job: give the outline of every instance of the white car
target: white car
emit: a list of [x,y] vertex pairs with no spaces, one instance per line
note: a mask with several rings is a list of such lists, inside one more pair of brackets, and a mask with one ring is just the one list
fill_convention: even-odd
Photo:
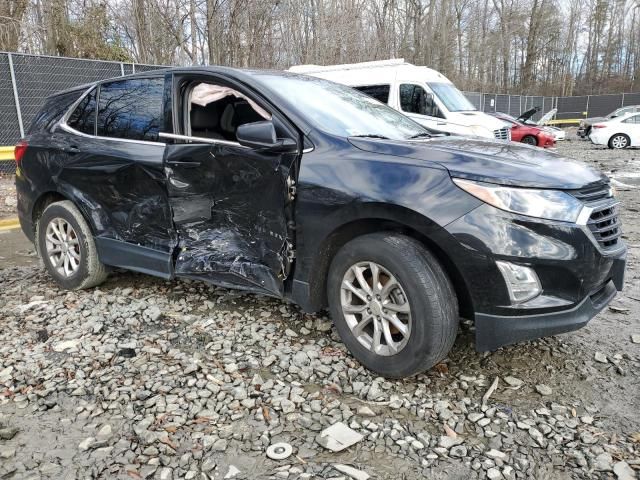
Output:
[[592,143],[598,145],[607,145],[609,148],[620,149],[632,146],[640,146],[640,113],[630,113],[625,115],[593,124],[589,136]]
[[476,109],[463,93],[459,91],[451,81],[438,71],[422,66],[417,66],[406,62],[402,59],[387,60],[328,66],[310,65],[300,65],[291,67],[289,71],[327,79],[359,90],[403,113],[429,129],[459,135],[510,140],[511,125]]

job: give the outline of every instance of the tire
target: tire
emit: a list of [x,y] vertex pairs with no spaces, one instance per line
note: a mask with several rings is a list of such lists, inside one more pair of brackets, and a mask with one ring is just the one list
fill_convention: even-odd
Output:
[[628,147],[630,144],[630,139],[627,135],[623,134],[614,134],[610,139],[608,143],[608,147],[612,149],[622,149]]
[[[343,342],[358,361],[377,374],[390,378],[399,378],[414,375],[427,370],[445,358],[452,347],[456,337],[459,322],[457,298],[450,280],[434,256],[415,240],[398,234],[381,232],[362,236],[350,241],[336,254],[330,266],[327,282],[328,301],[333,321]],[[374,302],[375,290],[371,291],[372,280],[368,285],[371,295],[369,302],[344,287],[343,280],[351,281],[353,268],[366,269],[373,261],[379,268],[379,285],[385,287],[395,277],[401,288],[388,288],[393,294],[387,295],[388,303]],[[391,343],[399,347],[394,350],[389,345],[386,335],[382,334],[378,351],[373,349],[375,325],[379,326],[378,330],[383,332],[382,321],[388,317],[390,311],[408,306],[410,313],[395,313],[396,322],[386,322],[390,327],[387,331],[391,336]],[[351,329],[363,322],[366,315],[372,317],[363,334],[355,334]],[[353,314],[343,308],[343,301],[350,308],[363,309],[362,313]],[[398,319],[404,320],[410,326],[396,327]],[[373,275],[371,268],[358,276],[363,280],[369,271]],[[365,308],[351,303],[361,303],[372,308]],[[358,285],[357,274],[351,283]],[[404,328],[407,332],[406,337],[399,328]],[[378,289],[384,298],[384,288]]]
[[[51,204],[46,208],[37,222],[36,233],[38,252],[49,274],[63,288],[69,290],[87,289],[101,284],[108,277],[108,271],[105,265],[100,262],[91,230],[80,212],[72,202],[65,200]],[[66,255],[69,262],[62,261]]]
[[526,136],[522,138],[521,143],[528,144],[526,145],[536,146],[538,145],[538,141],[536,137],[531,135],[526,135]]

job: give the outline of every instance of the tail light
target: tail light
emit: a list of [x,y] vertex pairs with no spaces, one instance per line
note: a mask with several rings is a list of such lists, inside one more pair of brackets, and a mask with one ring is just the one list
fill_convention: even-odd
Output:
[[606,128],[606,125],[600,124],[595,124],[591,127],[594,128]]
[[16,163],[20,163],[21,160],[25,153],[28,146],[27,142],[23,140],[20,140],[16,145],[14,151],[14,156]]

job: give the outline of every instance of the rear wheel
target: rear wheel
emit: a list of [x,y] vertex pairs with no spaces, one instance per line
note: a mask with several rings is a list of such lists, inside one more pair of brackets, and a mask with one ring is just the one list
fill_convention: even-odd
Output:
[[38,244],[38,252],[44,263],[46,269],[56,282],[62,287],[70,290],[90,288],[101,283],[107,278],[108,272],[106,267],[99,261],[91,230],[80,212],[71,201],[62,201],[50,204],[44,211],[37,224],[36,236]]
[[521,142],[529,145],[536,146],[538,145],[538,142],[536,137],[531,135],[526,135],[528,136],[523,137],[521,141]]
[[630,144],[630,140],[628,136],[624,134],[614,134],[610,139],[608,143],[609,148],[616,149],[622,149],[628,147]]
[[389,233],[375,233],[356,238],[343,247],[332,261],[328,279],[328,292],[331,314],[341,339],[357,359],[367,368],[381,375],[392,378],[410,376],[429,369],[445,357],[453,345],[457,332],[458,321],[457,300],[451,283],[437,260],[418,242],[408,237]]

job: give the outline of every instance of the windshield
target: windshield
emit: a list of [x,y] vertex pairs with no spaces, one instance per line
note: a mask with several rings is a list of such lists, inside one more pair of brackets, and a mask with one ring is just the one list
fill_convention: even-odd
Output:
[[320,129],[328,133],[339,136],[370,136],[401,140],[428,134],[429,131],[402,114],[369,96],[351,88],[325,80],[307,76],[293,75],[259,74],[258,79],[275,94],[289,102]]
[[477,110],[473,105],[453,84],[447,83],[428,83],[429,86],[435,95],[445,106],[450,112],[469,111],[475,111]]
[[606,116],[605,118],[611,119],[625,114],[632,111],[632,109],[623,107],[623,108],[618,109]]

